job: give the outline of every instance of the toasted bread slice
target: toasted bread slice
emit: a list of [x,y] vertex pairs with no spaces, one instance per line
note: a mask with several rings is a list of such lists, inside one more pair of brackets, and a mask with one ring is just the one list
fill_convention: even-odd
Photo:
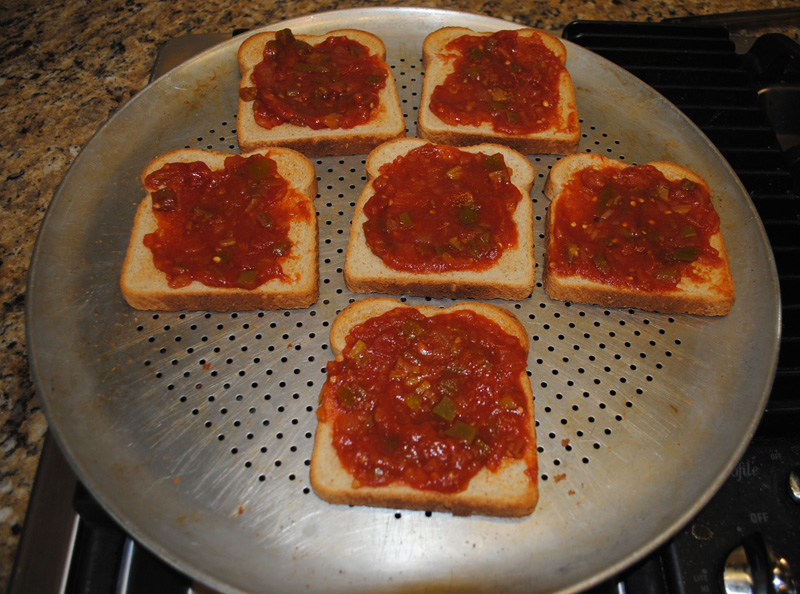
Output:
[[[647,290],[635,285],[624,286],[592,280],[578,274],[558,272],[551,261],[551,255],[565,248],[564,241],[557,237],[554,228],[556,221],[565,216],[565,189],[576,180],[583,170],[591,168],[612,168],[620,171],[632,166],[600,155],[586,153],[562,158],[552,167],[545,185],[544,193],[551,199],[546,221],[543,281],[546,293],[552,298],[566,301],[595,304],[607,307],[635,308],[663,313],[685,313],[714,316],[728,314],[735,300],[734,287],[721,229],[709,237],[709,244],[719,255],[711,260],[699,259],[688,263],[674,288]],[[709,195],[713,195],[705,180],[696,173],[675,163],[665,162],[653,162],[648,164],[656,168],[669,181],[685,179],[705,189]]]
[[356,203],[345,260],[344,277],[350,291],[365,293],[407,294],[439,298],[446,297],[489,299],[522,299],[531,294],[535,281],[535,274],[532,207],[530,193],[535,177],[533,166],[524,156],[504,146],[486,143],[469,147],[460,147],[462,151],[490,155],[498,152],[503,155],[506,165],[511,171],[511,182],[520,191],[521,199],[512,215],[517,232],[517,244],[504,250],[501,256],[490,268],[482,270],[454,270],[443,272],[412,272],[391,268],[371,250],[366,241],[363,225],[367,218],[363,209],[374,192],[374,179],[380,175],[381,167],[416,148],[430,143],[424,140],[410,138],[387,142],[371,152],[366,163],[369,180]]
[[[308,216],[299,216],[293,219],[289,231],[290,251],[280,262],[282,270],[288,280],[273,279],[253,289],[211,287],[196,281],[179,288],[171,288],[164,273],[155,267],[151,250],[143,244],[144,236],[153,232],[159,227],[152,208],[152,195],[149,190],[137,210],[121,276],[121,287],[124,298],[133,307],[138,309],[171,311],[182,310],[233,311],[306,307],[315,302],[318,296],[318,229],[313,202],[317,191],[316,175],[310,160],[294,150],[282,148],[272,148],[254,152],[270,156],[277,164],[277,171],[298,194],[293,194],[293,209]],[[198,149],[180,149],[162,155],[149,163],[142,174],[142,180],[168,163],[205,162],[211,170],[222,169],[229,154]]]
[[[492,33],[478,32],[459,27],[447,27],[435,31],[426,37],[423,46],[423,57],[425,72],[418,118],[418,136],[435,142],[454,145],[468,145],[490,142],[504,144],[524,154],[571,154],[576,152],[580,138],[580,127],[574,90],[570,74],[565,67],[561,69],[558,79],[558,95],[557,116],[548,128],[535,132],[512,134],[495,130],[490,121],[477,125],[446,123],[431,111],[431,100],[435,89],[446,82],[447,77],[454,71],[454,62],[459,53],[457,49],[447,47],[451,42],[463,36],[491,37]],[[563,43],[551,34],[535,29],[519,29],[518,34],[524,37],[538,37],[564,66],[567,53]]]
[[[311,485],[318,496],[331,503],[434,511],[448,511],[458,515],[478,514],[495,516],[516,517],[531,514],[538,500],[537,453],[532,388],[527,373],[522,371],[519,376],[520,386],[525,396],[525,420],[526,444],[517,457],[505,457],[495,471],[483,467],[471,479],[464,490],[453,492],[418,489],[400,481],[380,486],[359,485],[341,462],[334,444],[335,409],[323,388],[310,470]],[[348,343],[348,336],[355,327],[394,309],[412,307],[392,298],[384,297],[368,297],[345,308],[337,317],[331,327],[330,338],[333,351],[337,361],[343,361],[343,353]],[[513,339],[517,338],[524,352],[528,353],[529,341],[527,333],[515,316],[505,309],[491,304],[465,301],[447,308],[428,306],[416,306],[419,312],[428,317],[460,310],[468,310],[486,318],[495,324]]]
[[[373,110],[372,117],[368,122],[348,128],[327,128],[316,130],[306,126],[286,122],[269,129],[259,126],[253,114],[253,100],[245,101],[240,96],[237,119],[237,133],[240,149],[244,152],[267,146],[286,146],[297,150],[310,157],[366,153],[377,145],[388,140],[405,136],[406,131],[404,118],[392,73],[385,61],[387,52],[381,38],[367,32],[353,29],[341,29],[317,36],[297,35],[295,39],[317,46],[329,37],[336,36],[346,37],[365,46],[371,54],[379,58],[387,72],[385,85],[379,94],[379,103]],[[238,52],[238,60],[241,77],[240,90],[253,87],[252,75],[256,66],[263,60],[265,47],[268,42],[275,39],[277,32],[262,32],[249,37],[242,43]]]

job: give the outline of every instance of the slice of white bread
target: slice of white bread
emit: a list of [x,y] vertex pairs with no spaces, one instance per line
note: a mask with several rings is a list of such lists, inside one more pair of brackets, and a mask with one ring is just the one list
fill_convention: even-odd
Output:
[[469,147],[460,147],[462,151],[490,155],[498,152],[503,155],[506,165],[511,171],[511,181],[521,193],[521,199],[513,215],[518,235],[516,246],[505,249],[499,259],[488,269],[477,271],[468,270],[422,273],[392,269],[379,257],[372,252],[366,241],[363,225],[366,220],[364,206],[374,193],[373,184],[382,166],[418,147],[429,143],[425,140],[409,138],[387,142],[371,152],[367,158],[366,167],[369,179],[356,204],[345,259],[344,274],[345,282],[351,291],[362,293],[404,294],[439,298],[448,297],[490,299],[496,298],[516,300],[526,298],[532,291],[535,281],[532,201],[530,193],[535,177],[533,166],[524,156],[504,146],[487,143]]
[[[386,50],[383,41],[375,35],[355,29],[341,29],[317,36],[297,35],[296,39],[315,45],[332,36],[343,36],[358,42],[367,47],[371,55],[377,56],[384,64],[387,74],[385,85],[379,95],[379,104],[368,122],[349,128],[339,128],[315,130],[309,127],[286,123],[267,129],[258,125],[253,114],[253,101],[238,100],[237,133],[240,149],[244,152],[267,146],[284,146],[296,149],[310,157],[366,153],[384,141],[405,136],[406,131],[404,118],[391,69],[386,63]],[[238,52],[238,60],[241,77],[240,90],[253,86],[251,76],[257,64],[262,61],[265,45],[276,37],[276,32],[262,32],[249,37],[242,43]]]
[[[353,477],[342,464],[335,449],[333,432],[334,414],[326,399],[322,398],[320,420],[317,427],[310,469],[311,484],[318,496],[331,503],[434,511],[448,511],[458,515],[478,514],[495,516],[516,517],[531,514],[538,500],[538,471],[533,396],[530,380],[526,372],[522,372],[518,378],[526,400],[526,428],[529,432],[526,445],[520,456],[504,458],[496,472],[484,467],[472,478],[464,490],[454,493],[417,489],[400,482],[379,486],[354,485]],[[333,352],[338,361],[342,360],[348,336],[355,326],[399,307],[412,307],[392,298],[384,297],[368,297],[345,308],[336,318],[331,327],[330,338]],[[526,354],[529,348],[529,338],[524,328],[513,314],[501,307],[479,302],[464,302],[445,308],[421,305],[414,307],[427,317],[459,310],[470,310],[497,324],[504,332],[518,339]]]
[[[195,280],[186,286],[173,289],[168,284],[166,275],[155,267],[151,250],[143,244],[144,236],[157,230],[158,224],[152,208],[152,196],[149,190],[137,210],[121,276],[121,289],[124,297],[131,306],[138,309],[172,311],[182,310],[233,311],[306,307],[317,301],[319,284],[318,255],[318,230],[314,204],[317,191],[316,175],[312,164],[307,158],[294,150],[282,148],[271,148],[255,152],[270,156],[277,164],[277,171],[299,195],[293,208],[299,213],[310,213],[310,216],[299,216],[293,220],[289,230],[290,251],[281,262],[282,270],[289,280],[273,279],[252,290],[233,288],[210,287]],[[197,149],[179,149],[160,156],[149,163],[142,174],[142,180],[168,163],[203,161],[213,170],[223,168],[225,160],[231,154]]]
[[[698,260],[687,264],[695,273],[689,278],[684,273],[674,289],[660,291],[610,285],[588,279],[578,274],[566,274],[555,271],[550,261],[550,254],[565,249],[553,231],[554,222],[563,216],[562,199],[565,188],[579,176],[581,171],[590,168],[612,168],[620,170],[632,166],[600,155],[587,153],[562,158],[552,167],[545,185],[544,193],[551,199],[547,214],[545,237],[545,260],[543,279],[545,291],[551,298],[566,301],[601,305],[605,307],[634,308],[663,313],[686,313],[711,316],[728,314],[735,300],[734,287],[721,229],[710,237],[710,245],[719,253],[719,261],[712,264]],[[672,162],[652,162],[648,164],[659,170],[668,181],[686,179],[704,188],[714,197],[705,180],[695,172]]]
[[[459,53],[455,50],[448,50],[447,45],[452,41],[463,36],[489,37],[493,33],[477,32],[462,27],[446,27],[433,32],[427,36],[423,44],[423,58],[425,69],[418,119],[418,136],[443,144],[464,145],[492,142],[504,144],[524,154],[571,154],[577,151],[580,138],[580,127],[574,90],[569,72],[564,67],[559,80],[558,118],[549,129],[525,134],[511,134],[495,131],[491,123],[485,122],[478,126],[470,125],[454,125],[446,123],[431,111],[431,99],[435,88],[445,83],[446,78],[454,71],[454,59]],[[539,37],[544,44],[562,63],[566,63],[566,48],[559,39],[544,31],[533,29],[519,29],[519,36]]]

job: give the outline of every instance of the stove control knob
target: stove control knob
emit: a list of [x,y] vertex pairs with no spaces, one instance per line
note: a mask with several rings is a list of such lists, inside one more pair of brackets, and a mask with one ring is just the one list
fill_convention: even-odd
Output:
[[788,485],[790,494],[792,498],[796,503],[800,503],[800,467],[796,467],[790,472],[788,480]]
[[722,579],[723,591],[727,594],[798,594],[797,584],[792,573],[791,568],[786,560],[775,555],[761,534],[754,534],[745,538],[742,544],[731,551],[724,564]]

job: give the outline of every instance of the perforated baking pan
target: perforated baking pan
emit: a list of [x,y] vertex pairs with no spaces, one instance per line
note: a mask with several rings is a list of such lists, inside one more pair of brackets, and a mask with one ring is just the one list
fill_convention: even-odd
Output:
[[[320,229],[320,301],[306,310],[227,313],[156,313],[131,310],[120,296],[118,279],[136,206],[144,195],[138,177],[146,163],[160,153],[187,146],[236,152],[237,37],[218,45],[154,81],[100,128],[76,159],[52,201],[38,239],[30,271],[27,311],[30,360],[36,386],[53,433],[81,480],[129,533],[171,564],[220,591],[485,591],[568,592],[592,585],[647,554],[687,522],[716,491],[744,451],[764,408],[775,369],[780,321],[777,276],[765,232],[742,185],[711,142],[665,99],[618,67],[581,48],[566,42],[582,126],[581,149],[636,163],[667,159],[690,166],[710,182],[731,259],[738,301],[726,318],[663,315],[558,302],[547,299],[539,282],[528,300],[498,303],[512,310],[529,330],[532,347],[528,364],[534,391],[539,445],[541,501],[532,516],[514,520],[329,505],[312,494],[308,478],[317,400],[329,359],[328,329],[337,312],[357,298],[344,286],[342,268],[354,203],[366,179],[363,155],[313,160],[320,183],[316,206]],[[449,24],[486,31],[519,26],[478,15],[432,9],[374,8],[323,13],[271,25],[313,35],[353,26],[383,37],[412,137],[423,73],[420,44],[428,32]],[[537,263],[541,263],[544,218],[548,203],[541,190],[555,156],[530,156],[538,174],[533,193]]]

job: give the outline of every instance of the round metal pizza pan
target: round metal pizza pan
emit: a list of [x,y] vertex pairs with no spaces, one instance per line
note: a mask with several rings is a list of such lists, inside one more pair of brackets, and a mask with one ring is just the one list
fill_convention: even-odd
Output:
[[[484,591],[569,592],[591,586],[646,555],[689,521],[727,477],[752,436],[766,402],[776,365],[780,317],[777,275],[765,233],[747,193],[723,158],[701,132],[659,94],[612,64],[568,42],[568,66],[574,79],[583,134],[580,148],[636,163],[667,159],[690,166],[710,182],[732,264],[738,302],[725,318],[671,316],[550,301],[539,284],[527,300],[499,303],[511,309],[529,330],[532,346],[529,363],[538,423],[540,504],[531,516],[514,520],[328,505],[314,496],[308,480],[318,394],[326,375],[329,323],[353,298],[341,276],[353,205],[365,179],[364,155],[317,159],[321,289],[319,301],[307,310],[227,313],[134,311],[122,300],[118,280],[136,205],[144,195],[137,176],[154,155],[185,146],[236,151],[237,37],[218,45],[154,81],[101,127],[75,161],[55,195],[40,232],[30,270],[27,315],[31,368],[51,429],[81,480],[127,531],[161,557],[205,584],[223,591]],[[269,26],[314,34],[341,28],[361,28],[384,38],[412,137],[423,73],[420,48],[426,33],[450,24],[486,31],[519,26],[477,15],[433,9],[370,8],[321,13]],[[538,176],[533,192],[537,262],[542,262],[543,219],[548,203],[541,190],[554,156],[530,155]]]

